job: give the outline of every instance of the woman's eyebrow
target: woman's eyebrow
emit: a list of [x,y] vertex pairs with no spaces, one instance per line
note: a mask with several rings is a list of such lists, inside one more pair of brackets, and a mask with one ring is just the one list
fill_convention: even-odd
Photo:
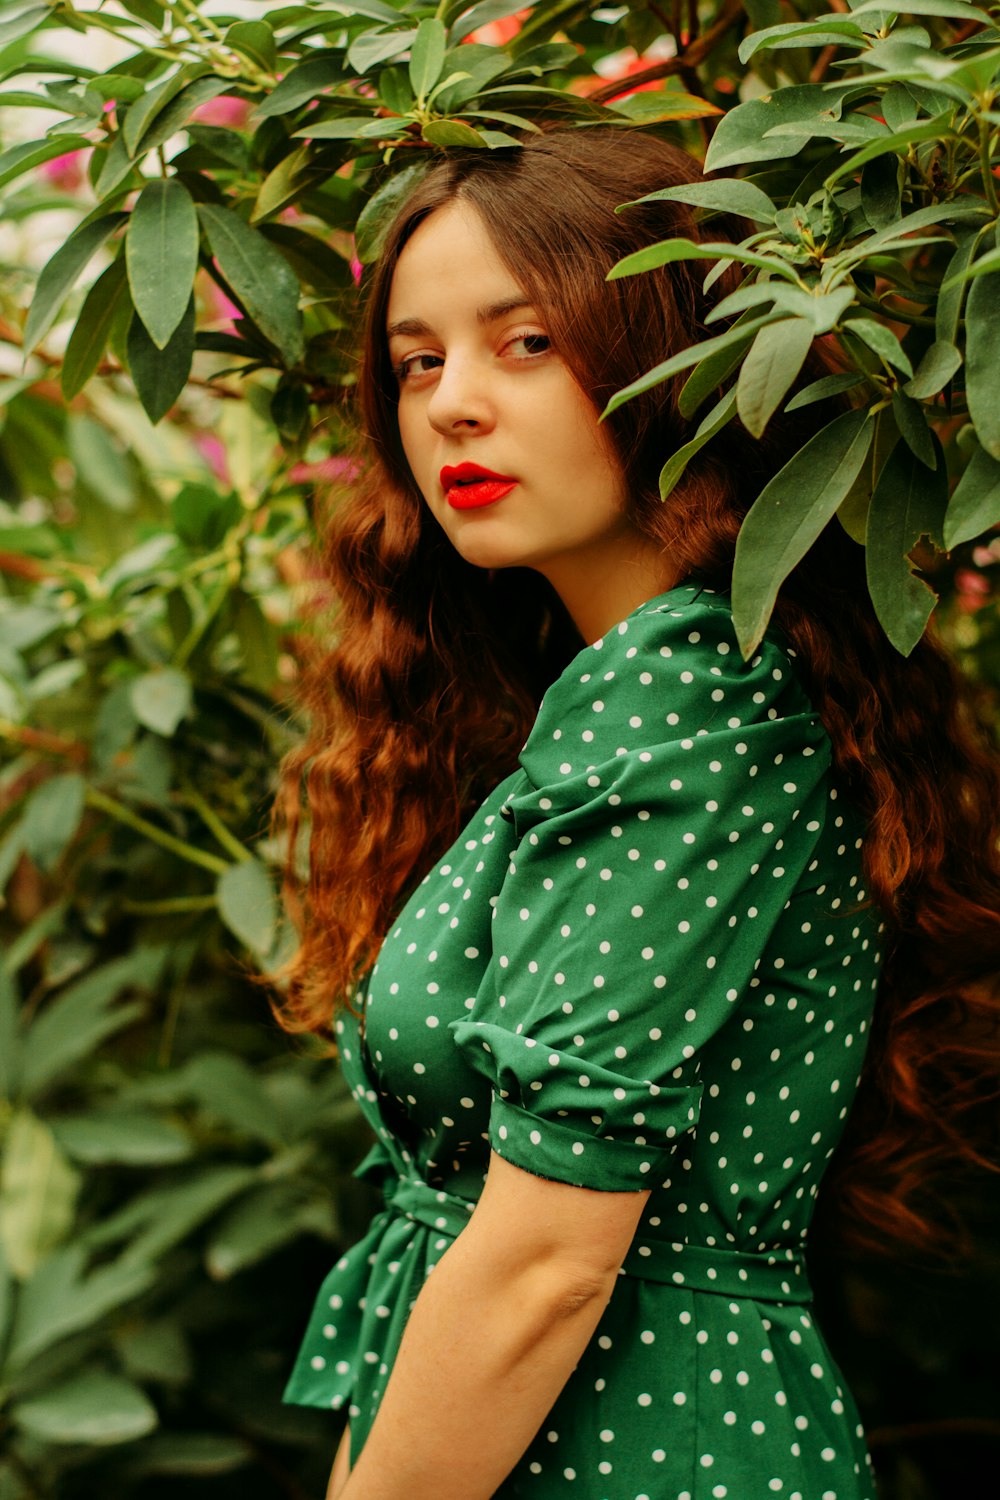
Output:
[[[506,299],[482,306],[477,311],[477,320],[481,325],[486,325],[514,312],[525,310],[534,310],[534,305],[521,296]],[[386,336],[389,340],[395,336],[425,336],[433,332],[432,328],[421,319],[407,318],[387,325]]]

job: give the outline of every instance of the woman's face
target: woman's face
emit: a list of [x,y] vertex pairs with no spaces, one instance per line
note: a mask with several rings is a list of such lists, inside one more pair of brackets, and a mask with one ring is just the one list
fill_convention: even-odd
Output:
[[664,586],[662,560],[626,515],[624,477],[591,405],[550,340],[545,322],[500,259],[476,210],[457,202],[435,211],[417,228],[399,256],[386,313],[389,351],[398,383],[400,440],[413,477],[429,508],[458,552],[470,563],[483,568],[530,567],[550,579],[585,638],[593,638]]

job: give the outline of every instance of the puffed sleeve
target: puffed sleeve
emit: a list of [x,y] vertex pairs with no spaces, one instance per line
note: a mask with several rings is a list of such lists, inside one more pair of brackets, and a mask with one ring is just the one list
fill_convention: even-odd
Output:
[[489,1143],[500,1156],[537,1175],[593,1189],[625,1191],[651,1187],[665,1169],[679,1135],[696,1125],[700,1108],[699,1052],[722,1027],[733,1023],[776,922],[812,858],[829,803],[830,742],[781,645],[767,639],[749,663],[741,659],[726,600],[693,591],[689,600],[639,612],[579,655],[547,694],[521,758],[522,775],[504,809],[518,839],[493,910],[491,962],[468,1016],[449,1025],[466,1061],[492,1083]]

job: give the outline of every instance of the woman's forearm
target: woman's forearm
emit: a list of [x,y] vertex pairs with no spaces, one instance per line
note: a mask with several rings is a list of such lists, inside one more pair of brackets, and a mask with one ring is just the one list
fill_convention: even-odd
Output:
[[615,1276],[587,1287],[560,1276],[555,1266],[531,1267],[512,1274],[503,1257],[474,1237],[470,1224],[435,1266],[414,1304],[381,1405],[370,1434],[342,1493],[342,1500],[414,1500],[415,1496],[447,1500],[488,1500],[522,1456],[578,1362],[597,1325],[613,1289]]

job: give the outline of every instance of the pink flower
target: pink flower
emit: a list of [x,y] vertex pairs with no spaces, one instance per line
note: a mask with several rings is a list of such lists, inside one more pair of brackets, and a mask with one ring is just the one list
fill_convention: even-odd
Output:
[[194,436],[193,440],[194,446],[206,461],[217,479],[222,483],[229,484],[230,480],[224,445],[218,437],[210,433],[199,433]]
[[314,462],[301,462],[292,466],[287,476],[290,483],[332,483],[341,482],[348,483],[357,476],[358,466],[352,459],[342,456],[333,456]]
[[220,126],[241,131],[246,126],[250,108],[248,102],[231,96],[222,95],[199,106],[192,114],[192,119],[198,123]]
[[959,569],[954,576],[957,594],[957,606],[962,613],[975,613],[988,602],[991,591],[989,580],[981,573],[968,569]]
[[87,163],[89,156],[89,148],[78,148],[77,150],[57,156],[42,164],[38,169],[53,187],[68,193],[74,193],[80,190],[84,183]]

